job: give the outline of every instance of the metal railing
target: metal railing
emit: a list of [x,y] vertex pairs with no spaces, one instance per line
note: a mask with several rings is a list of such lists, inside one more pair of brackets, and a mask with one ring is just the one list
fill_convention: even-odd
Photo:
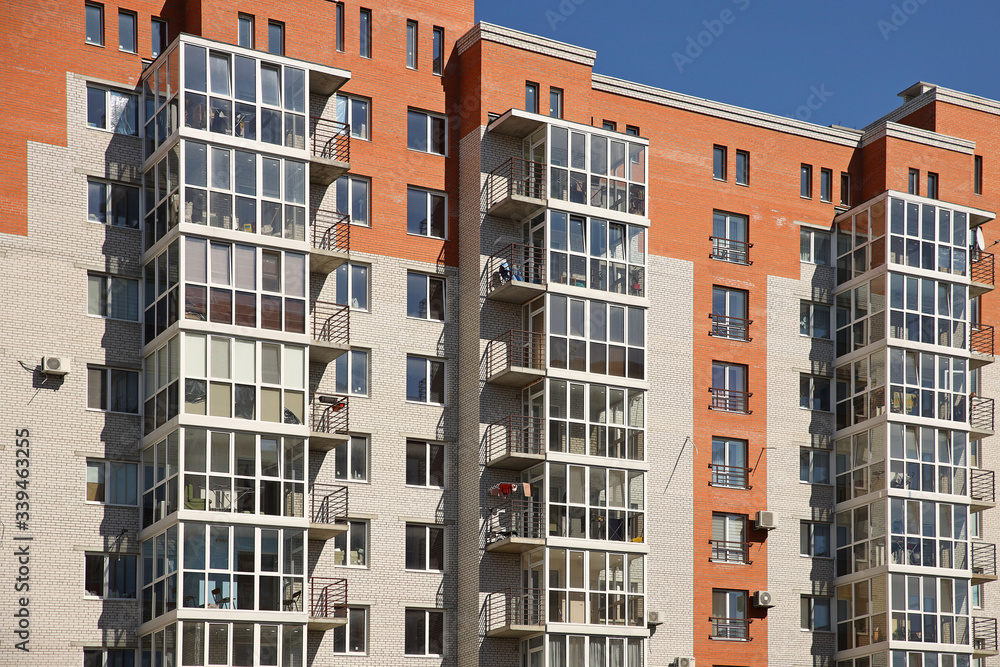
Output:
[[509,588],[488,594],[485,603],[485,617],[487,631],[507,626],[519,625],[526,626],[541,626],[545,625],[544,606],[544,593],[541,589]]
[[718,410],[741,413],[750,414],[749,405],[749,399],[752,395],[751,392],[713,387],[708,389],[712,395],[710,408],[714,410]]
[[989,470],[972,468],[970,474],[970,498],[974,501],[990,503],[995,503],[995,474],[993,470]]
[[709,236],[712,243],[712,251],[709,258],[735,263],[744,264],[750,264],[749,255],[749,250],[754,245],[745,241],[725,238],[721,237]]
[[349,405],[347,396],[333,395],[316,395],[312,403],[312,418],[311,431],[318,433],[339,434],[346,434],[349,429]]
[[487,207],[491,206],[504,199],[513,196],[518,196],[537,199],[545,199],[545,164],[514,157],[493,170],[489,175],[487,181]]
[[328,302],[315,300],[311,302],[312,322],[312,335],[315,340],[331,343],[345,344],[349,342],[349,330],[350,310],[349,306]]
[[749,337],[749,327],[752,323],[752,320],[720,314],[709,313],[709,317],[712,321],[712,327],[710,334],[717,337],[745,341],[753,340]]
[[974,282],[987,284],[992,286],[994,283],[994,255],[985,251],[973,250],[970,257],[970,279]]
[[486,354],[487,378],[506,369],[518,367],[539,370],[543,370],[545,363],[545,349],[544,334],[520,330],[511,330],[494,339],[488,344]]
[[970,346],[970,351],[977,354],[994,355],[994,326],[980,323],[974,323],[971,325]]
[[717,540],[708,540],[712,547],[712,554],[711,558],[715,561],[750,564],[749,553],[750,544],[746,542]]
[[971,427],[975,429],[987,430],[991,431],[994,430],[994,399],[984,397],[970,396],[969,422]]
[[318,577],[309,577],[310,594],[309,615],[313,618],[341,618],[347,616],[347,580],[342,578]]
[[314,484],[311,489],[311,510],[310,519],[312,523],[331,524],[346,520],[348,513],[348,488],[344,486],[325,484]]
[[492,508],[486,522],[486,540],[487,544],[511,537],[534,538],[543,538],[542,529],[543,508],[541,501],[517,500],[512,499]]
[[712,637],[725,639],[750,640],[749,631],[749,626],[753,619],[745,618],[735,618],[709,617],[712,624]]
[[350,252],[350,216],[336,211],[312,208],[312,244],[314,249],[333,251]]
[[971,559],[973,575],[982,575],[994,577],[997,575],[996,562],[996,545],[992,543],[973,542],[971,549]]
[[320,158],[345,162],[350,162],[350,124],[343,123],[315,116],[311,118],[312,156]]
[[750,488],[748,481],[749,474],[752,470],[749,468],[717,464],[708,464],[712,471],[712,484],[718,486],[746,489]]
[[486,433],[486,451],[487,461],[491,461],[505,455],[532,454],[544,454],[544,421],[540,418],[518,415],[510,415],[495,422],[488,427]]
[[972,617],[973,650],[979,652],[990,652],[994,653],[998,651],[997,632],[997,619],[986,617]]
[[516,243],[510,245],[493,255],[487,260],[486,273],[488,280],[488,293],[512,281],[516,281],[542,285],[545,281],[545,249]]

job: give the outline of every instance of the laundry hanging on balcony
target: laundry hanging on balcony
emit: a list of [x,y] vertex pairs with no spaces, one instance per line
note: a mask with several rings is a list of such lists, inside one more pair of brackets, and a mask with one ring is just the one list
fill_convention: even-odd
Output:
[[532,496],[531,484],[527,483],[498,483],[489,489],[489,495],[493,497],[506,497],[516,493],[528,497]]

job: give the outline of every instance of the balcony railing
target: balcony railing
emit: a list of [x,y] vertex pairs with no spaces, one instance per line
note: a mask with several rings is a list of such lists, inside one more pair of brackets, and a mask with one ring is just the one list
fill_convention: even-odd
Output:
[[[486,189],[486,208],[491,211],[495,205],[505,203],[512,204],[516,198],[536,200],[545,200],[545,164],[514,157],[502,164],[488,175]],[[510,211],[498,211],[499,215],[524,213],[528,210],[514,204],[515,208]]]
[[309,577],[310,594],[309,615],[314,618],[347,618],[347,579],[326,577]]
[[486,524],[486,538],[487,544],[510,538],[523,538],[538,539],[543,537],[542,530],[543,507],[540,501],[520,500],[510,500],[502,504],[492,508]]
[[970,497],[974,503],[978,503],[995,504],[995,474],[993,470],[989,470],[972,468],[970,474]]
[[994,352],[994,326],[978,323],[971,324],[970,351],[974,353],[993,356]]
[[344,486],[324,484],[313,484],[311,491],[311,505],[310,522],[320,524],[333,524],[345,521],[348,515],[348,488]]
[[349,330],[350,310],[349,306],[328,302],[315,300],[311,302],[312,320],[312,336],[315,340],[327,343],[340,344],[347,344],[349,340]]
[[488,594],[485,603],[485,618],[487,632],[500,630],[517,626],[531,626],[535,627],[544,626],[545,622],[544,607],[544,594],[542,590],[536,589],[510,588]]
[[725,315],[712,313],[708,315],[712,322],[712,327],[710,334],[717,337],[743,341],[748,341],[752,340],[749,336],[749,327],[753,320]]
[[342,162],[350,162],[350,125],[340,122],[313,116],[311,120],[311,135],[312,139],[311,152],[313,157]]
[[312,404],[312,418],[311,431],[315,433],[328,434],[346,434],[349,429],[349,397],[338,395],[316,395]]
[[519,369],[544,370],[545,364],[545,353],[544,334],[520,330],[511,330],[494,339],[487,345],[486,360],[487,377],[491,377],[507,370]]
[[748,479],[751,469],[749,468],[717,464],[708,464],[712,471],[712,485],[734,488],[749,489]]
[[312,208],[312,244],[314,249],[346,253],[350,251],[350,216],[336,211]]
[[970,278],[972,282],[985,284],[991,286],[994,284],[994,255],[984,251],[972,250],[970,260]]
[[750,544],[746,542],[735,541],[709,540],[712,548],[712,554],[711,558],[713,561],[735,563],[743,563],[747,564],[751,563],[749,556],[749,550]]
[[505,456],[532,455],[539,455],[544,454],[544,421],[540,418],[518,415],[511,415],[491,424],[487,429],[486,436],[486,450],[487,462],[494,461]]
[[487,260],[486,273],[488,280],[487,293],[492,292],[509,283],[518,282],[537,285],[545,284],[545,249],[516,243],[510,245],[493,255]]
[[750,414],[749,405],[749,399],[752,395],[751,392],[729,389],[711,387],[709,390],[711,394],[711,409],[739,413]]
[[974,431],[994,431],[994,399],[984,397],[970,396],[969,424]]
[[997,619],[986,617],[972,617],[973,641],[973,649],[974,653],[987,654],[995,654],[998,652],[997,629]]
[[753,619],[745,618],[735,618],[709,617],[712,624],[712,638],[748,641],[750,640],[749,631],[749,626]]
[[971,556],[973,579],[979,579],[984,578],[995,579],[997,575],[996,562],[996,545],[992,543],[973,542],[971,550],[973,555]]
[[745,241],[720,237],[710,236],[712,244],[712,250],[710,258],[728,262],[748,265],[752,263],[749,259],[749,250],[754,245]]

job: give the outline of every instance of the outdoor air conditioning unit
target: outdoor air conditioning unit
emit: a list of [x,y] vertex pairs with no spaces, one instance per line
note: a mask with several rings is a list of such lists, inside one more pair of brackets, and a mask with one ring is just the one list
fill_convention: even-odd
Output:
[[71,358],[65,357],[43,356],[41,366],[42,373],[50,375],[65,375],[69,373],[71,369]]
[[664,623],[664,613],[657,611],[649,611],[647,614],[647,625],[659,625]]
[[674,667],[696,667],[695,658],[693,657],[676,657],[673,662]]
[[755,520],[755,526],[759,529],[771,530],[777,528],[775,512],[771,511],[758,511]]
[[760,607],[764,608],[773,607],[774,603],[772,595],[767,591],[758,591],[753,594],[753,605],[756,607]]

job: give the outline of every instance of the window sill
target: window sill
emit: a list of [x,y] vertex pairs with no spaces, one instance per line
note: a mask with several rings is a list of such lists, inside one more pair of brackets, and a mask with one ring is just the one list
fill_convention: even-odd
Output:
[[432,407],[446,407],[447,403],[439,403],[419,401],[408,399],[406,399],[406,404],[417,405]]
[[88,317],[94,319],[112,321],[123,322],[137,324],[142,324],[138,319],[133,320],[131,319],[118,318],[106,316],[99,315],[88,313]]
[[819,340],[824,341],[833,342],[833,338],[827,337],[811,336],[807,334],[802,334],[800,331],[800,338],[806,338],[812,340]]
[[442,491],[447,487],[441,486],[431,486],[408,484],[404,484],[405,488],[425,490],[431,490]]
[[87,407],[86,412],[109,414],[126,415],[131,416],[138,417],[141,415],[137,412],[127,412],[107,410],[97,409]]
[[743,491],[747,491],[751,490],[749,486],[742,486],[726,485],[709,482],[709,486],[716,488],[725,489],[730,489]]
[[365,484],[372,484],[368,479],[356,479],[338,478],[334,478],[336,482],[342,483]]
[[817,556],[806,554],[799,554],[800,558],[818,559],[819,560],[829,561],[833,562],[834,558],[833,556]]
[[439,575],[443,575],[447,571],[441,570],[422,570],[408,569],[404,569],[405,572],[410,573],[430,574]]
[[831,415],[835,413],[832,410],[816,409],[800,405],[798,409],[823,414],[829,414]]
[[426,239],[430,240],[443,241],[448,241],[447,237],[434,237],[434,236],[418,234],[410,232],[407,232],[407,236]]
[[85,45],[97,47],[101,48],[105,48],[105,45],[102,43],[98,43],[89,41],[85,41]]
[[344,568],[356,570],[369,570],[371,569],[369,565],[361,565],[339,564],[340,565],[335,564],[334,567],[339,568]]
[[742,187],[750,188],[749,187],[749,183],[741,183],[737,181],[736,183],[735,181],[735,185]]
[[440,157],[447,157],[447,153],[438,153],[430,151],[426,151],[413,148],[408,146],[407,149],[410,152],[425,155]]
[[134,504],[108,503],[108,502],[85,500],[85,505],[90,505],[112,507],[131,508],[135,508],[139,507],[138,503]]
[[137,51],[129,50],[119,47],[119,53],[122,53],[132,55],[138,55]]
[[812,201],[813,199],[813,197],[812,196],[808,196],[800,195],[800,199],[805,200]]
[[805,481],[800,479],[799,484],[818,486],[823,486],[833,488],[835,485],[832,483],[817,482],[813,482]]
[[439,324],[443,324],[447,322],[447,319],[440,319],[442,320],[428,318],[424,318],[408,315],[407,316],[407,320],[416,321],[426,322]]
[[721,183],[728,183],[727,179],[713,176],[713,181]]

